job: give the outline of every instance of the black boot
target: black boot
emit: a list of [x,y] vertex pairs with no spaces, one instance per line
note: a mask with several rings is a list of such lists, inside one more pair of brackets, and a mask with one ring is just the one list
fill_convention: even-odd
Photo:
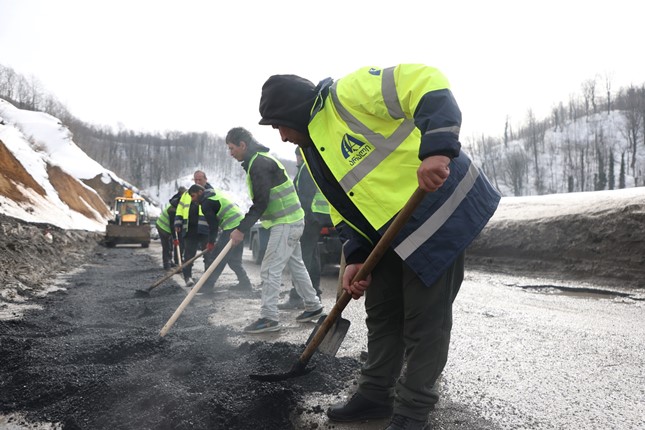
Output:
[[367,399],[358,393],[355,393],[347,403],[343,404],[336,404],[328,408],[327,415],[331,420],[341,422],[347,422],[366,421],[372,419],[381,419],[391,417],[393,409],[391,404],[381,404]]

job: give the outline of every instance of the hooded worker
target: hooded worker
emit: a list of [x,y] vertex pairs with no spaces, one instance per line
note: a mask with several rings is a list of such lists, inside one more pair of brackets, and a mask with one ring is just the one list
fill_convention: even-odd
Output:
[[[435,68],[418,64],[402,64],[390,68],[364,67],[338,80],[327,78],[316,84],[296,75],[273,75],[263,85],[259,108],[262,123],[278,130],[282,140],[299,145],[315,181],[331,206],[332,219],[341,233],[347,265],[343,278],[343,289],[355,299],[365,294],[368,334],[368,358],[363,365],[356,394],[345,404],[334,405],[326,411],[331,420],[346,422],[391,417],[389,430],[422,429],[439,395],[433,387],[447,360],[452,322],[452,305],[462,282],[464,270],[464,252],[496,210],[500,196],[482,172],[461,149],[459,138],[461,114],[444,75]],[[412,194],[416,195],[427,192],[366,280],[351,282],[375,246]]]

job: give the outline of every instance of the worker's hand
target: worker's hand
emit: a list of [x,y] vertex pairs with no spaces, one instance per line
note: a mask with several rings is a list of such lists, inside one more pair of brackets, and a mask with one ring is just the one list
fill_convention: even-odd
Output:
[[181,234],[181,227],[175,227],[175,231],[177,234],[177,236],[180,232]]
[[244,233],[238,229],[236,229],[231,232],[230,237],[231,242],[232,240],[232,245],[235,246],[243,242],[244,238]]
[[351,282],[356,275],[359,271],[363,264],[350,264],[345,267],[345,271],[343,275],[343,288],[347,293],[351,295],[354,300],[358,299],[363,296],[365,291],[371,282],[371,274],[364,280],[352,283]]
[[443,185],[450,173],[449,165],[451,161],[449,157],[441,155],[436,155],[425,158],[422,162],[417,171],[419,186],[422,190],[429,192],[435,191]]
[[214,250],[215,248],[215,244],[211,242],[208,242],[206,246],[207,253],[208,252],[210,252]]
[[178,239],[174,239],[173,242],[173,246],[177,247],[178,245],[179,247],[179,241]]

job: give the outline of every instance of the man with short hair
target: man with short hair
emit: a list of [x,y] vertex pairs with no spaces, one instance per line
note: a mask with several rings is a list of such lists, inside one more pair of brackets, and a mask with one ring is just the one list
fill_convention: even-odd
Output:
[[[196,184],[190,188],[191,201],[200,205],[201,210],[209,228],[207,247],[208,251],[212,254],[210,258],[213,262],[225,247],[230,239],[230,233],[238,226],[244,215],[239,206],[225,196],[223,192],[214,188],[206,189],[200,185]],[[232,290],[251,292],[252,286],[248,276],[242,265],[243,246],[236,246],[231,249],[218,265],[204,285],[204,292],[213,294],[215,284],[227,264],[236,275],[239,283],[231,287]],[[218,236],[219,229],[223,230]]]
[[322,315],[322,305],[313,287],[303,260],[299,241],[304,228],[304,213],[300,205],[293,183],[287,174],[283,165],[276,159],[268,154],[268,148],[258,143],[249,131],[241,127],[230,129],[226,137],[226,143],[232,156],[241,163],[246,172],[249,194],[253,203],[236,229],[229,235],[234,244],[242,243],[245,235],[258,220],[269,230],[269,238],[265,254],[261,264],[262,300],[260,319],[246,327],[244,331],[248,333],[260,333],[280,330],[278,304],[278,299],[281,287],[281,276],[285,266],[289,267],[296,290],[304,301],[305,311],[296,317],[296,321],[303,322],[312,321]]
[[[208,224],[204,216],[198,203],[194,203],[191,199],[189,192],[185,192],[181,197],[175,216],[175,231],[182,236],[184,247],[183,253],[184,261],[189,260],[197,254],[197,250],[205,250],[208,242]],[[193,175],[193,180],[195,184],[207,189],[213,189],[206,179],[206,173],[197,169]],[[185,266],[182,270],[187,287],[191,287],[196,284],[193,275],[193,263]],[[208,252],[204,254],[204,270],[206,270],[215,259],[212,252]]]
[[213,189],[213,188],[209,182],[208,184],[207,177],[204,171],[200,170],[196,170],[194,173],[193,178],[194,183],[200,185],[206,189]]

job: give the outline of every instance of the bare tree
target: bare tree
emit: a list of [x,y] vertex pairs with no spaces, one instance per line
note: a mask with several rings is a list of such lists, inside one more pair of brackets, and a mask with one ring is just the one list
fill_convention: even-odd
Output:
[[594,114],[597,113],[597,109],[595,97],[596,79],[594,78],[590,79],[584,81],[582,85],[583,96],[584,100],[585,115],[589,116],[590,112],[589,107],[591,104]]
[[506,153],[503,160],[503,177],[506,185],[511,188],[514,196],[519,196],[523,195],[524,189],[524,178],[528,169],[528,160],[524,152],[519,148]]
[[608,189],[610,190],[614,190],[615,186],[615,173],[614,169],[615,169],[614,165],[615,163],[613,150],[610,150],[609,157],[609,164],[608,171],[609,169],[608,178]]
[[635,170],[635,166],[638,140],[642,126],[644,112],[642,107],[643,101],[642,89],[632,85],[625,91],[625,108],[622,112],[625,119],[625,126],[622,131],[628,142],[632,153],[630,166],[633,172]]
[[609,72],[605,72],[604,77],[605,88],[606,94],[607,100],[606,98],[607,113],[609,114],[611,111],[611,98],[612,78],[612,74]]

